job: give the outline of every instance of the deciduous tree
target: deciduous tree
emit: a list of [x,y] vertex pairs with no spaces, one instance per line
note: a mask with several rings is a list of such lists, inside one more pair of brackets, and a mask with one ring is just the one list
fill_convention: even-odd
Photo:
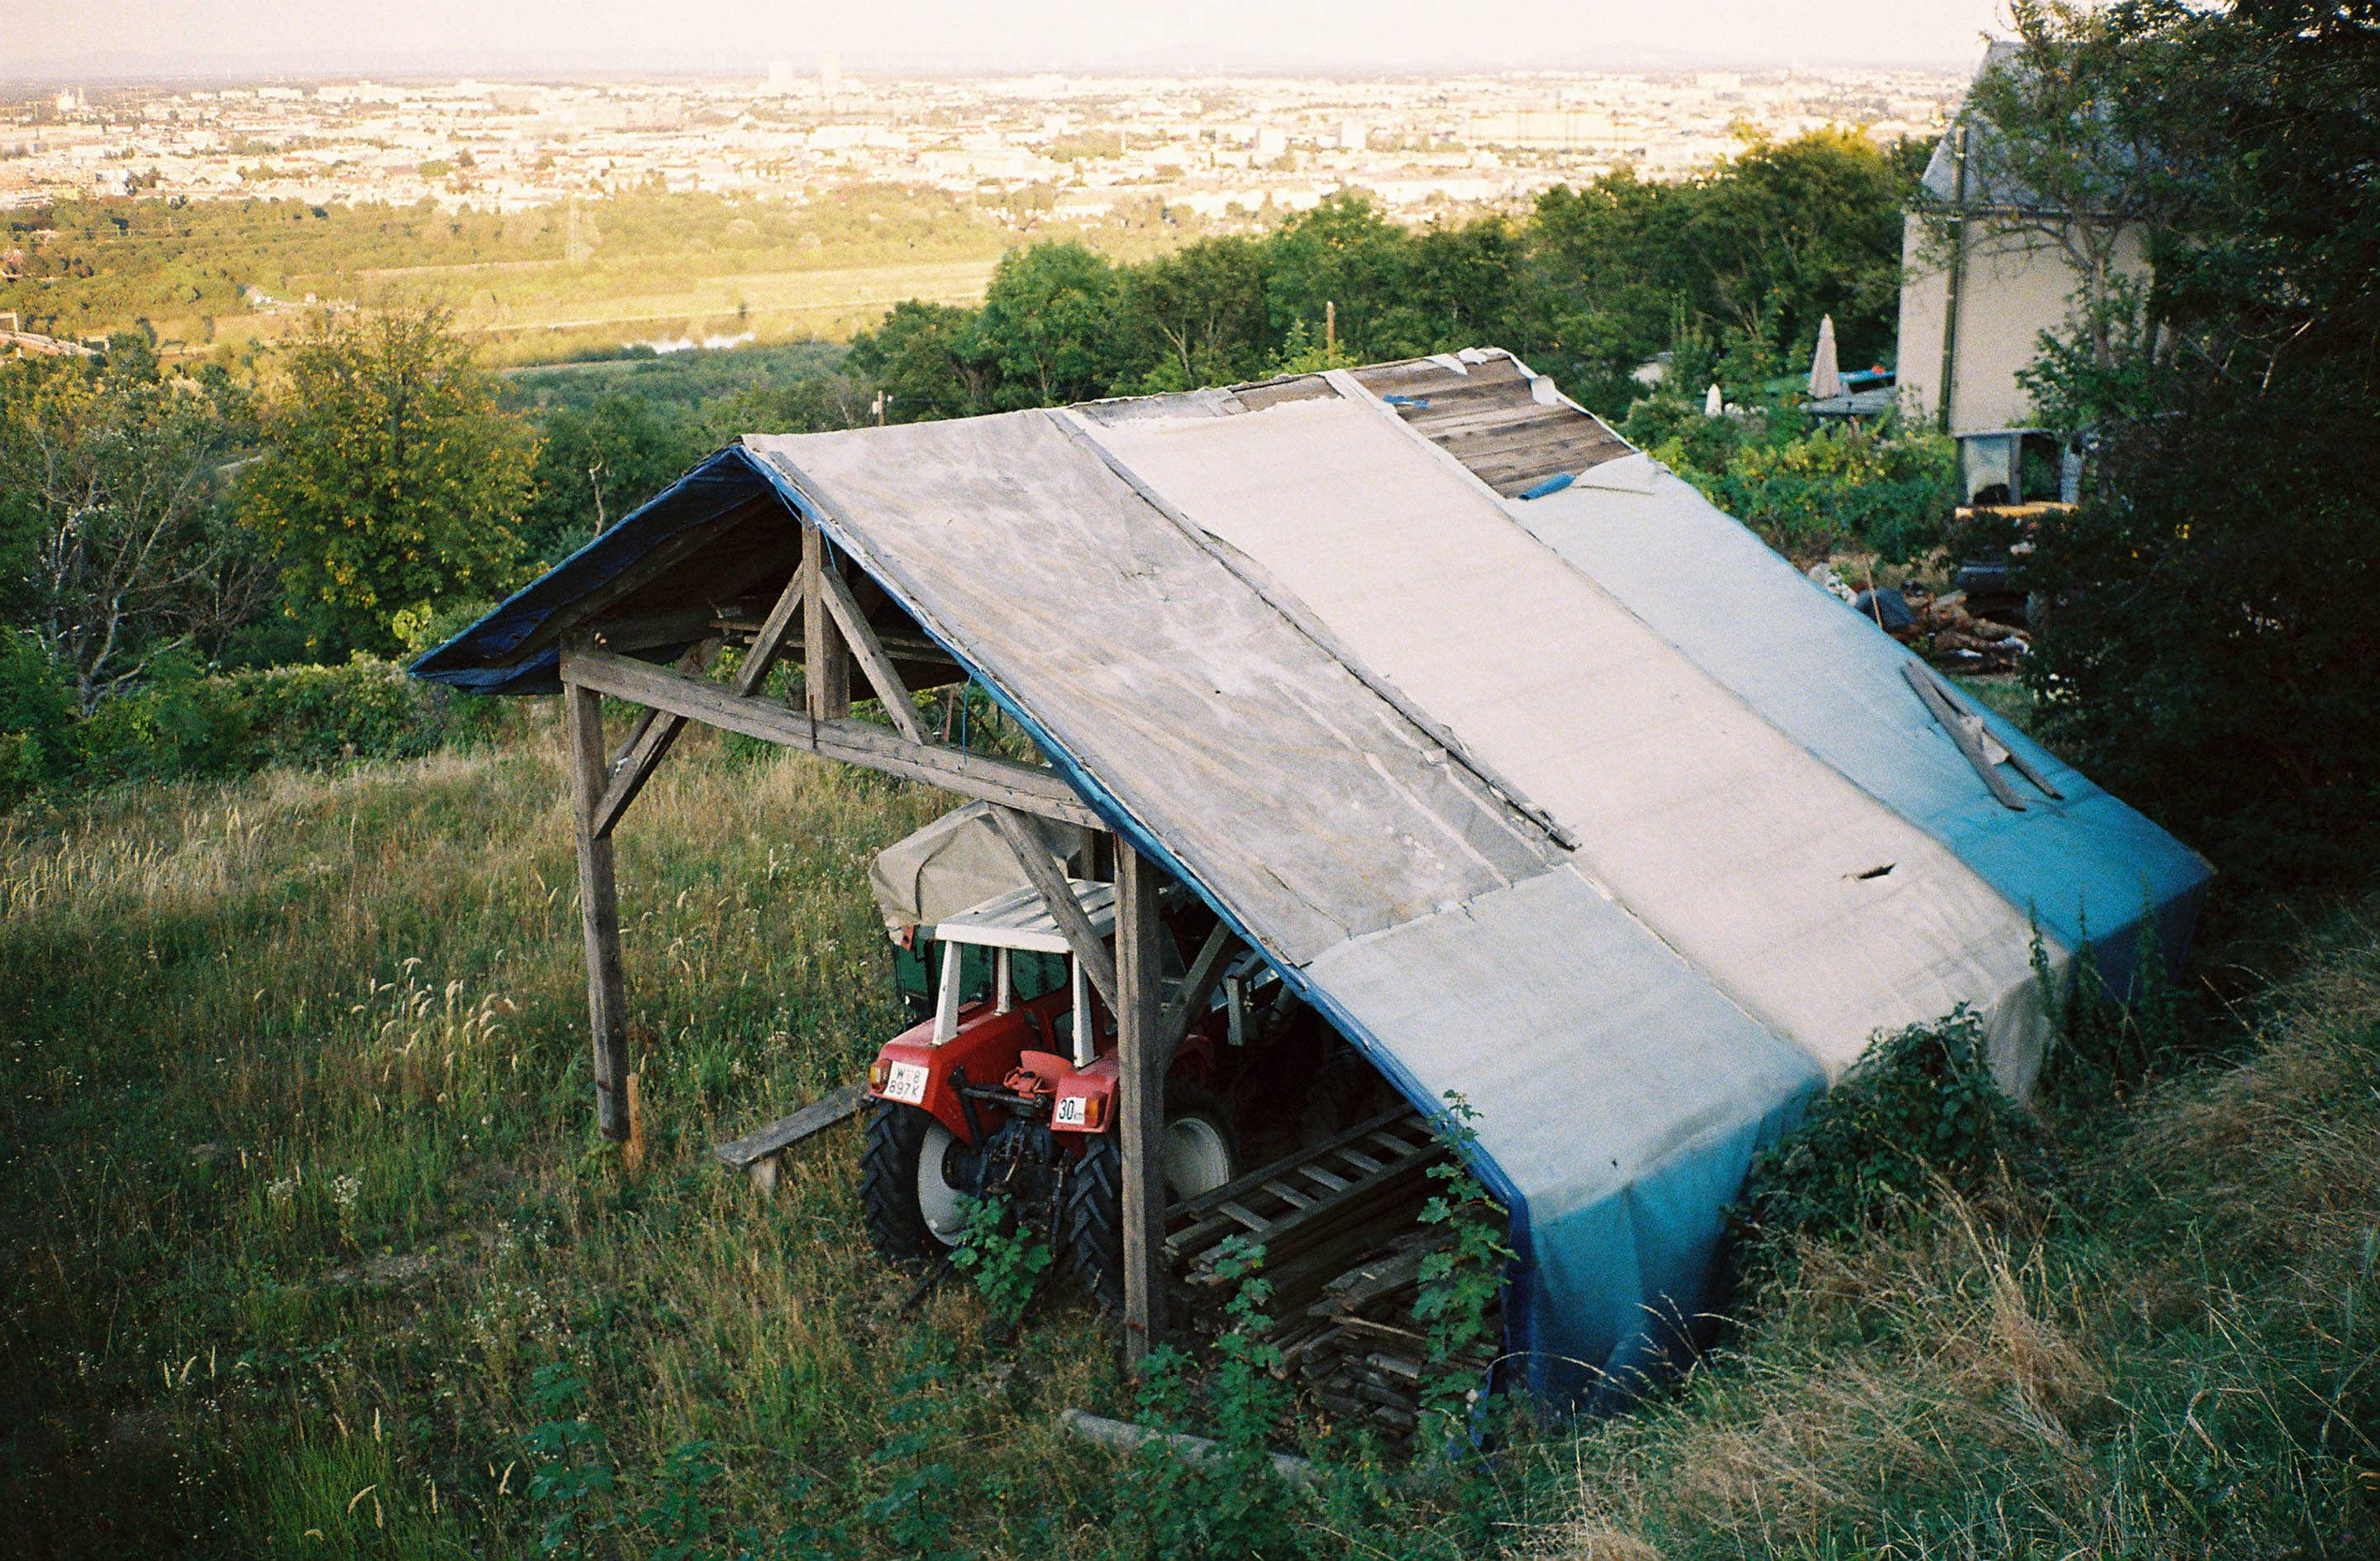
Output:
[[[2153,235],[2154,285],[2050,344],[2033,379],[2046,415],[2059,427],[2091,429],[2097,457],[2082,510],[2041,527],[2030,582],[2057,604],[2027,670],[2047,722],[2091,770],[2243,877],[2278,882],[2332,876],[2352,864],[2380,818],[2380,635],[2370,608],[2380,575],[2380,202],[2374,199],[2371,105],[2380,99],[2380,5],[2257,4],[2212,14],[2167,4],[2119,6],[2102,17],[2044,7],[2027,11],[2023,59],[2046,75],[2107,68],[2119,79],[2143,79],[2129,49],[2158,63],[2159,96],[2138,107],[2137,156],[2155,171],[2167,216]],[[2006,133],[2061,145],[2071,126],[2010,118]]]
[[524,427],[496,407],[492,385],[439,309],[388,311],[352,323],[327,323],[292,355],[286,381],[268,406],[263,430],[269,451],[240,485],[242,515],[272,544],[290,590],[346,622],[359,643],[393,646],[392,621],[399,611],[432,611],[448,600],[494,595],[512,584],[523,553],[518,526],[529,490],[534,445]]
[[249,435],[241,402],[222,376],[164,378],[139,337],[128,337],[101,365],[25,362],[0,369],[0,526],[13,578],[11,612],[64,673],[81,713],[141,674],[159,655],[217,636],[255,612],[270,587],[271,571],[223,509],[224,466]]

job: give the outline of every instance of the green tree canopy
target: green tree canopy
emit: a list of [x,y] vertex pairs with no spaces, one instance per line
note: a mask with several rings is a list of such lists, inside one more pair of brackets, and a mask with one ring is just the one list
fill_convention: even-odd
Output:
[[718,441],[687,408],[616,389],[603,393],[587,407],[557,406],[546,412],[520,534],[526,555],[544,564],[554,563],[676,479]]
[[1051,405],[1104,395],[1123,365],[1118,339],[1119,279],[1109,260],[1077,242],[1038,244],[1005,254],[997,267],[978,316],[970,356],[995,368],[1000,378],[992,397],[1000,407]]
[[[2028,5],[2019,69],[2039,69],[2089,102],[2129,102],[2125,128],[2162,219],[2151,232],[2152,288],[2116,291],[2046,346],[2032,381],[2054,425],[2089,430],[2097,457],[2085,504],[2036,536],[2031,583],[2057,603],[2026,672],[2047,721],[2089,768],[2243,877],[2281,882],[2335,875],[2380,821],[2380,632],[2368,607],[2380,576],[2380,231],[2373,187],[2371,105],[2380,99],[2380,6],[2256,3],[2213,14],[2158,0],[2095,12]],[[2074,132],[2065,117],[2030,118],[2022,93],[1985,100],[2013,155],[2049,163]],[[2119,86],[2143,80],[2145,59],[2162,86],[2152,102],[2126,100]]]
[[885,395],[887,420],[902,422],[975,415],[990,410],[996,370],[978,357],[975,310],[916,300],[896,303],[877,328],[854,333],[849,364]]
[[271,572],[221,508],[222,467],[252,435],[245,405],[222,374],[165,378],[141,336],[115,337],[103,362],[24,361],[0,367],[0,556],[6,563],[8,616],[33,635],[69,684],[83,713],[141,673],[163,653],[197,644],[202,648],[257,610]]
[[1358,362],[1371,356],[1382,334],[1381,322],[1392,304],[1411,237],[1360,196],[1342,192],[1287,220],[1265,241],[1266,291],[1269,317],[1277,340],[1285,340],[1293,325],[1303,323],[1313,341],[1324,340],[1327,317],[1335,313],[1337,340]]
[[1681,231],[1694,305],[1713,321],[1740,332],[1763,329],[1764,313],[1773,309],[1778,345],[1796,351],[1815,343],[1822,315],[1834,317],[1846,367],[1881,360],[1891,354],[1897,326],[1904,201],[1909,194],[1892,154],[1855,131],[1829,127],[1780,143],[1755,142],[1726,173],[1698,180],[1687,192],[1688,214]]
[[268,405],[262,427],[270,453],[247,472],[240,489],[241,514],[272,546],[294,599],[326,612],[359,644],[393,648],[395,615],[495,594],[513,583],[523,551],[518,525],[529,490],[534,444],[520,422],[497,409],[492,385],[438,309],[385,312],[358,322],[329,324],[293,354],[287,381]]
[[1206,238],[1129,269],[1121,314],[1136,360],[1149,364],[1143,383],[1148,390],[1177,390],[1251,380],[1262,376],[1272,348],[1267,309],[1265,268],[1259,242],[1244,236]]
[[[1408,230],[1355,191],[1336,194],[1257,237],[1211,237],[1138,264],[1116,266],[1078,244],[1039,244],[1005,256],[978,310],[907,301],[854,339],[850,370],[892,397],[888,415],[900,421],[1260,378],[1292,365],[1375,360],[1485,345],[1507,346],[1559,378],[1588,405],[1618,416],[1634,394],[1628,372],[1660,351],[1707,345],[1744,375],[1764,376],[1808,347],[1828,313],[1853,363],[1889,357],[1897,309],[1903,210],[1925,149],[1907,143],[1885,149],[1852,132],[1828,129],[1780,143],[1755,143],[1735,163],[1679,184],[1647,184],[1623,169],[1584,187],[1548,190],[1524,222],[1495,215]],[[1335,353],[1323,349],[1335,319]]]

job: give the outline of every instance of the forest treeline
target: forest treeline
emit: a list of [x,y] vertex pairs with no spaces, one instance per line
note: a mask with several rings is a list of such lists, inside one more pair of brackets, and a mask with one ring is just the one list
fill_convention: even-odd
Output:
[[1258,379],[1290,366],[1374,361],[1492,343],[1513,350],[1587,405],[1616,417],[1642,390],[1629,375],[1656,356],[1684,349],[1721,360],[1730,384],[1755,384],[1805,360],[1823,316],[1833,316],[1847,365],[1888,360],[1895,334],[1903,215],[1929,148],[1909,140],[1886,149],[1849,130],[1825,130],[1781,142],[1754,142],[1732,163],[1680,183],[1646,183],[1626,170],[1544,192],[1526,213],[1409,228],[1391,222],[1358,192],[1342,193],[1258,235],[1206,236],[1152,259],[1121,266],[1079,243],[1038,246],[1003,256],[980,308],[907,302],[853,341],[852,369],[888,393],[888,418],[912,420]]

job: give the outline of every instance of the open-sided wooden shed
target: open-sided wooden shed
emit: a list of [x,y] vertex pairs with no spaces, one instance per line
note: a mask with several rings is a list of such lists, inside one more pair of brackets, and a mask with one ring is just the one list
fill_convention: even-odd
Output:
[[[2206,876],[2191,853],[1994,715],[1968,708],[1898,647],[1506,353],[1480,350],[1242,387],[825,435],[747,436],[416,665],[419,675],[492,693],[564,692],[569,712],[598,1091],[605,1132],[625,1131],[618,914],[609,836],[689,719],[993,804],[1025,871],[1061,914],[1075,904],[1029,815],[1092,829],[1110,841],[1119,903],[1113,956],[1084,923],[1068,938],[1120,1022],[1128,1341],[1145,1349],[1159,1324],[1157,1114],[1166,1041],[1158,985],[1156,890],[1178,880],[1425,1111],[1458,1092],[1476,1114],[1473,1165],[1512,1211],[1516,1263],[1504,1313],[1520,1379],[1558,1399],[1628,1391],[1698,1309],[1744,1167],[1882,1028],[1974,1007],[2009,1088],[2027,1090],[2044,1039],[2031,953],[2036,929],[2054,973],[2086,945],[2119,980],[2149,931],[2178,958]],[[963,677],[983,686],[1032,736],[1048,765],[1006,764],[931,740],[908,696]],[[802,665],[800,705],[764,696],[764,674],[784,657]],[[643,708],[629,732],[602,730],[601,696]],[[746,647],[731,682],[703,670],[724,643]]]

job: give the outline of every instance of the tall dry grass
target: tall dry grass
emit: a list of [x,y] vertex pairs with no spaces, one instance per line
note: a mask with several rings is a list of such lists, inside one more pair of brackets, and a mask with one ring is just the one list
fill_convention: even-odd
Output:
[[2380,929],[2367,910],[2325,928],[2304,970],[2266,1003],[2254,1055],[2240,1067],[2168,1084],[2110,1126],[2066,1123],[2070,1167],[2052,1194],[2010,1188],[1986,1208],[1949,1201],[1931,1218],[1859,1245],[1807,1249],[1749,1329],[1672,1395],[1635,1417],[1586,1429],[1573,1443],[1562,1509],[1517,1548],[1529,1556],[1621,1561],[1715,1556],[2001,1557],[2361,1556],[2380,1554],[2380,1326],[2373,1316],[2374,1265],[2380,1264]]
[[536,1491],[530,1374],[551,1361],[578,1373],[614,1485],[605,1547],[630,1555],[658,1543],[663,1467],[692,1444],[716,1468],[695,1509],[798,1554],[894,1554],[892,1519],[964,1521],[987,1554],[1098,1554],[1087,1453],[1057,1441],[1058,1406],[1115,1403],[1117,1379],[1086,1314],[1061,1308],[1005,1353],[970,1295],[954,1289],[898,1316],[908,1283],[868,1252],[856,1220],[848,1131],[812,1144],[768,1202],[709,1160],[708,1146],[851,1078],[900,1016],[863,868],[873,853],[949,805],[948,798],[796,756],[747,758],[697,741],[658,774],[618,837],[628,987],[650,1145],[639,1175],[592,1139],[570,828],[553,733],[543,726],[508,747],[343,772],[119,791],[55,815],[0,821],[0,1129],[6,1136],[0,1216],[15,1260],[0,1277],[0,1504],[33,1555],[507,1554],[534,1547],[554,1503]]
[[[847,1133],[796,1155],[771,1201],[716,1169],[707,1146],[850,1077],[898,1016],[862,874],[866,858],[947,800],[797,757],[753,759],[698,741],[665,766],[620,833],[628,985],[649,1131],[647,1166],[632,1175],[591,1134],[575,883],[555,735],[540,724],[497,749],[323,774],[122,790],[0,828],[0,1523],[21,1554],[496,1555],[530,1552],[575,1500],[589,1554],[1139,1555],[1114,1461],[1058,1437],[1058,1407],[1131,1412],[1098,1328],[1063,1307],[1008,1344],[968,1292],[949,1289],[901,1316],[908,1279],[876,1263],[858,1230]],[[1517,1440],[1494,1459],[1406,1477],[1352,1449],[1295,1550],[1377,1556],[2205,1556],[2378,1554],[2380,1343],[2370,1303],[2380,1231],[2380,932],[2344,919],[2262,1019],[2262,1048],[2244,1068],[2171,1085],[2091,1134],[2070,1130],[2053,1193],[2014,1187],[1886,1238],[1800,1254],[1797,1275],[1682,1386],[1630,1418]],[[571,1498],[564,1441],[608,1472],[610,1490]],[[540,1386],[549,1366],[586,1385],[565,1410]]]

